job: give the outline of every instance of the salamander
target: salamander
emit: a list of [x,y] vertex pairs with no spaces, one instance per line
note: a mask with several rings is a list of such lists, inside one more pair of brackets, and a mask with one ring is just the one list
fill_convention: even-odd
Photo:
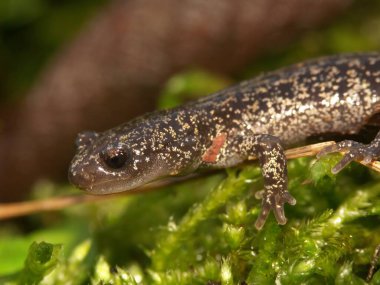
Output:
[[[343,54],[313,59],[262,75],[176,108],[153,112],[101,133],[88,131],[79,134],[76,141],[77,152],[72,161],[69,170],[69,180],[78,187],[94,194],[106,194],[126,191],[163,177],[182,175],[204,168],[224,168],[234,166],[257,157],[260,165],[264,182],[264,190],[261,195],[261,211],[254,226],[261,230],[271,210],[279,224],[285,224],[287,220],[284,213],[284,203],[293,205],[297,202],[287,190],[287,162],[283,150],[295,144],[302,143],[309,137],[321,134],[334,133],[345,135],[355,134],[380,112],[380,53],[368,53]],[[344,140],[322,150],[317,157],[333,152],[344,151],[345,155],[333,169],[333,173],[337,173],[352,161],[362,161],[368,163],[380,157],[380,131],[368,145],[351,140]]]

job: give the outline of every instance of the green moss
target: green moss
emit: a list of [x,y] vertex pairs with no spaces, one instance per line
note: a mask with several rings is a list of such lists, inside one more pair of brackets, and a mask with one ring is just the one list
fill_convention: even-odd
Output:
[[[238,284],[243,281],[249,284],[364,284],[374,250],[380,242],[380,175],[354,163],[335,176],[329,171],[342,156],[330,155],[319,160],[304,158],[289,161],[289,191],[298,200],[295,206],[284,206],[288,222],[285,226],[278,226],[272,214],[261,232],[253,228],[260,208],[260,201],[254,198],[254,193],[262,189],[262,180],[258,166],[253,164],[153,192],[90,205],[82,205],[57,213],[40,214],[27,218],[30,234],[22,234],[17,225],[10,223],[0,227],[0,284],[151,284]],[[239,73],[245,79],[260,71],[273,69],[302,59],[323,54],[344,51],[380,49],[380,42],[375,34],[379,26],[379,2],[363,0],[332,26],[312,32],[294,42],[287,48],[262,57],[247,69]],[[30,21],[32,31],[41,30],[39,40],[35,39],[35,47],[43,46],[50,53],[61,39],[71,34],[72,26],[61,30],[59,18],[67,18],[75,1],[70,1],[58,12],[60,5],[49,7],[46,0],[32,0],[34,7],[28,11],[23,5],[15,6],[13,13],[0,18],[0,33],[6,34],[25,20]],[[224,87],[230,80],[197,70],[178,74],[169,82],[162,95],[160,107],[166,108]],[[31,71],[37,70],[46,54],[28,60],[21,52],[17,62],[6,62],[11,76],[18,72],[22,66],[23,71],[5,86],[9,94],[16,94],[32,81]],[[30,36],[17,33],[13,42],[0,42],[0,54],[11,55],[18,50],[12,46]],[[38,194],[67,193],[67,188],[51,184],[37,186]],[[78,21],[72,21],[72,25],[79,23],[79,16],[89,13],[101,0],[91,3],[87,0],[88,6],[82,12],[78,11]],[[380,284],[380,271],[374,274],[371,284]],[[5,15],[5,10],[0,9],[0,15]],[[0,8],[11,2],[5,1]],[[26,248],[31,244],[29,254]],[[42,17],[46,13],[51,16]]]
[[21,272],[19,278],[19,284],[39,284],[44,277],[44,276],[49,274],[57,265],[59,261],[58,258],[62,248],[62,245],[55,245],[44,242],[36,243],[38,242],[33,242],[29,249],[28,255],[26,259],[24,268]]

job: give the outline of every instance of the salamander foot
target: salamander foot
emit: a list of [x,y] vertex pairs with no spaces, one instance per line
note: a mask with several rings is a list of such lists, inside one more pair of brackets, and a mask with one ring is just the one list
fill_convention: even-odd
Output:
[[291,206],[296,204],[296,199],[287,191],[276,193],[269,191],[261,191],[256,194],[256,198],[262,198],[262,204],[261,211],[255,223],[255,227],[259,230],[263,227],[268,216],[271,210],[272,210],[278,223],[282,225],[286,224],[287,220],[284,213],[284,204],[288,202]]
[[367,164],[375,160],[379,157],[379,147],[377,143],[372,143],[367,145],[357,142],[350,140],[345,140],[340,142],[333,145],[327,147],[318,153],[317,156],[318,160],[321,157],[326,155],[330,153],[339,152],[345,152],[343,157],[338,164],[335,165],[332,169],[332,173],[336,174],[340,171],[352,161],[360,161]]

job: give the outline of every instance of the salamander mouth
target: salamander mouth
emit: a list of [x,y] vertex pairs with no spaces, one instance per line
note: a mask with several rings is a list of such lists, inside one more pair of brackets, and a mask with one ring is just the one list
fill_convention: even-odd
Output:
[[107,180],[88,185],[75,185],[76,187],[89,193],[89,194],[100,195],[105,195],[118,193],[128,191],[138,191],[138,187],[142,185],[142,183],[136,182],[132,183],[127,179],[114,181],[116,180],[112,179],[108,180]]
[[128,191],[130,193],[140,193],[144,191],[148,191],[152,189],[169,185],[187,180],[199,176],[199,174],[193,173],[188,175],[180,176],[172,176],[162,177],[154,179],[147,181],[137,181],[131,184],[131,180],[127,179],[115,181],[114,179],[110,180],[103,181],[89,185],[84,186],[82,185],[74,185],[80,189],[94,195],[109,195]]
[[89,170],[85,171],[81,168],[70,168],[68,175],[68,178],[71,184],[82,190],[95,195],[101,195],[112,194],[132,190],[150,181],[149,179],[142,177],[138,178],[128,177],[103,176],[98,174],[93,171]]
[[91,169],[84,169],[79,167],[77,168],[69,168],[68,178],[71,183],[72,184],[80,189],[85,191],[90,194],[99,195],[104,195],[125,192],[133,192],[135,191],[142,192],[141,186],[144,186],[144,190],[146,185],[159,179],[167,177],[167,174],[157,170],[142,174],[136,175],[127,174],[118,176],[110,174],[106,175],[95,171],[91,171]]

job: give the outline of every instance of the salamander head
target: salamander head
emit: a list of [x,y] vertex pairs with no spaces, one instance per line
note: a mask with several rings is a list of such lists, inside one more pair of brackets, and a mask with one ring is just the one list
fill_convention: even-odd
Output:
[[94,194],[106,194],[115,193],[132,189],[140,186],[154,180],[168,175],[168,168],[160,152],[157,152],[152,143],[150,130],[133,129],[130,131],[119,128],[102,133],[88,132],[80,133],[76,139],[77,152],[72,161],[69,170],[69,179],[71,183],[80,188]]

